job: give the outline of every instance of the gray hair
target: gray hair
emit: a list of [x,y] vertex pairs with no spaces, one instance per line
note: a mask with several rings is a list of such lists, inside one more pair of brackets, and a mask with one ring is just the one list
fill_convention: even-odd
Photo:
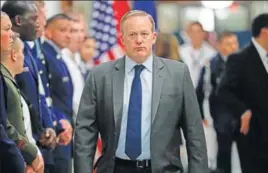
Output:
[[121,17],[120,25],[120,29],[122,33],[123,31],[123,25],[127,19],[128,19],[135,16],[141,16],[148,17],[148,18],[150,21],[152,25],[152,32],[156,31],[155,30],[155,22],[152,16],[144,11],[140,10],[132,10],[124,14],[122,18]]

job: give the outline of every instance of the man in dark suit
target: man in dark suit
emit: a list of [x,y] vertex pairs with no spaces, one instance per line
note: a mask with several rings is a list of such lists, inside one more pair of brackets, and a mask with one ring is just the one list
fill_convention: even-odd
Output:
[[219,87],[219,97],[229,108],[233,115],[240,123],[240,132],[245,136],[246,140],[244,143],[247,147],[246,153],[242,153],[248,156],[246,164],[248,167],[242,171],[245,173],[263,173],[268,171],[268,125],[268,69],[268,59],[267,55],[268,49],[268,13],[265,13],[258,16],[253,20],[252,29],[253,38],[251,43],[239,53],[232,54],[228,59],[225,72]]
[[237,51],[239,46],[237,38],[235,34],[231,32],[225,31],[220,34],[217,42],[217,46],[219,53],[208,62],[205,67],[202,68],[198,85],[196,90],[199,104],[203,121],[206,126],[210,125],[209,121],[205,115],[203,108],[205,99],[209,99],[209,110],[210,114],[213,119],[213,123],[215,130],[217,134],[218,147],[217,160],[217,168],[224,173],[231,173],[231,152],[233,140],[236,140],[240,135],[234,132],[237,128],[236,122],[227,107],[225,107],[223,103],[221,103],[216,93],[217,88],[220,81],[225,68],[226,63],[229,55]]
[[[1,71],[0,72],[0,154],[0,172],[2,172],[23,173],[24,171],[25,163],[24,165],[24,160],[15,143],[7,137],[6,131],[7,125],[7,114],[6,110],[7,106],[6,99],[6,84],[3,78]],[[13,37],[13,33],[11,29],[11,23],[9,18],[6,13],[5,13],[1,11],[1,56],[0,58],[9,52],[11,48],[11,44],[14,40]]]
[[99,133],[102,140],[102,155],[95,165],[98,173],[124,173],[128,172],[143,173],[174,173],[183,172],[183,169],[180,156],[180,132],[181,126],[184,132],[188,151],[189,173],[208,173],[208,164],[206,147],[200,112],[198,106],[196,96],[187,66],[183,63],[154,56],[152,52],[152,47],[156,40],[155,25],[151,16],[143,11],[134,10],[127,13],[122,17],[121,24],[122,38],[126,51],[126,56],[115,61],[99,65],[90,72],[84,89],[78,114],[76,124],[74,152],[74,173],[91,173],[93,170],[94,155],[96,150],[96,145]]

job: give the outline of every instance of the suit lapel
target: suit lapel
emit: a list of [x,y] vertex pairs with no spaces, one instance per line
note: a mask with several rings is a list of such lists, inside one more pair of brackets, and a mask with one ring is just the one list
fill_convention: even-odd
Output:
[[[124,87],[125,69],[125,58],[122,58],[116,62],[114,67],[112,83],[113,83],[113,100],[114,118],[115,127],[116,132],[120,132],[121,122],[122,118],[123,100]],[[119,136],[118,134],[117,141]]]
[[153,124],[156,118],[156,114],[160,99],[163,83],[163,79],[162,74],[163,72],[162,67],[163,69],[163,64],[160,58],[158,57],[154,57],[153,66],[153,76],[152,93],[152,103],[151,112],[152,124]]
[[[250,51],[250,57],[253,62],[251,63],[254,64],[255,64],[255,69],[257,73],[257,74],[261,79],[262,77],[262,81],[268,81],[267,78],[268,80],[268,74],[263,63],[259,54],[253,43],[251,43],[250,48],[251,48]],[[267,83],[268,85],[268,82]]]

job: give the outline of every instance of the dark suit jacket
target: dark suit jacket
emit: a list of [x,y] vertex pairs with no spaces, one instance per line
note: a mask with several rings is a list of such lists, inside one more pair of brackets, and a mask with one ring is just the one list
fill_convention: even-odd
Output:
[[252,110],[252,116],[250,124],[250,129],[248,135],[247,135],[250,143],[250,147],[255,155],[258,157],[264,157],[268,158],[268,91],[268,74],[254,45],[252,43],[240,52],[232,55],[229,58],[226,66],[226,70],[221,82],[219,89],[219,96],[225,104],[227,104],[230,109],[237,120],[241,121],[240,120],[241,115],[247,110]]
[[[200,111],[198,107],[196,96],[187,66],[177,61],[169,60],[158,57],[153,57],[153,64],[152,105],[151,118],[152,122],[150,139],[151,143],[151,160],[153,173],[178,173],[183,171],[180,155],[180,128],[182,128],[185,136],[188,153],[189,163],[189,173],[207,173],[207,153],[203,128],[202,125]],[[115,61],[102,64],[92,69],[88,77],[82,96],[79,110],[76,122],[74,153],[74,173],[92,173],[93,167],[93,163],[98,136],[100,132],[102,142],[102,155],[96,165],[98,173],[106,173],[114,171],[115,161],[115,154],[119,138],[121,125],[125,74],[125,57]]]
[[18,173],[24,173],[24,160],[17,147],[15,143],[7,137],[6,130],[6,119],[7,115],[6,108],[6,86],[4,80],[3,81],[1,70],[0,72],[0,172],[3,173],[7,172]]
[[[233,117],[227,106],[223,103],[217,95],[216,92],[223,73],[224,72],[226,63],[223,59],[220,54],[217,54],[216,56],[211,59],[208,67],[207,67],[203,67],[201,71],[199,81],[196,90],[199,105],[201,112],[202,118],[204,119],[203,103],[205,98],[205,87],[205,73],[209,73],[211,88],[211,90],[209,96],[209,101],[210,113],[213,119],[214,125],[215,128],[217,132],[224,133],[232,133],[236,127],[234,118]],[[208,68],[209,68],[210,71],[208,71]]]

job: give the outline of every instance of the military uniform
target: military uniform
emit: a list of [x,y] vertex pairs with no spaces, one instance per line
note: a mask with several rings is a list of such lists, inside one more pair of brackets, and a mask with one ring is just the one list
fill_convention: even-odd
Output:
[[[42,49],[49,69],[49,83],[51,95],[53,102],[54,112],[58,120],[67,119],[73,125],[73,112],[72,108],[73,102],[72,104],[73,94],[73,87],[70,75],[66,65],[63,60],[61,55],[61,51],[54,43],[49,40],[45,40],[42,45]],[[54,155],[55,153],[55,173],[68,173],[68,164],[71,158],[71,148],[72,144],[68,144],[70,145],[64,146],[58,145],[55,150]]]
[[1,66],[1,71],[4,77],[4,79],[6,83],[7,89],[6,94],[7,92],[7,116],[8,120],[7,125],[7,133],[9,138],[16,142],[17,145],[21,151],[21,153],[24,158],[26,163],[30,165],[31,165],[32,161],[36,158],[38,150],[37,149],[35,145],[29,142],[27,138],[24,124],[23,115],[20,92],[17,85],[15,81],[7,69],[2,65]]

